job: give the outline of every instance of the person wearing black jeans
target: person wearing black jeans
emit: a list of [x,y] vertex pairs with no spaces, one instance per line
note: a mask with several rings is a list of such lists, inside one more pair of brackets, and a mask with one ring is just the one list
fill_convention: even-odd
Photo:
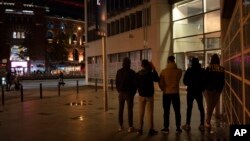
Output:
[[126,100],[128,111],[128,117],[129,127],[128,132],[132,132],[134,131],[133,122],[133,112],[134,98],[136,91],[136,74],[134,70],[130,69],[131,63],[130,59],[126,57],[126,58],[123,59],[123,67],[117,71],[116,78],[116,87],[119,94],[119,109],[118,118],[120,127],[119,127],[118,131],[122,131],[124,129],[123,120],[123,115],[125,103]]
[[204,130],[204,121],[205,115],[203,103],[203,92],[205,88],[205,69],[201,68],[201,66],[199,62],[199,59],[194,57],[191,61],[192,63],[191,67],[187,69],[187,70],[184,75],[183,82],[187,87],[187,108],[186,119],[186,123],[183,127],[184,130],[189,131],[191,128],[190,124],[191,122],[191,117],[193,105],[193,101],[196,100],[200,114],[200,123],[199,130],[203,132]]
[[160,78],[159,86],[160,88],[163,92],[163,106],[164,112],[163,116],[164,120],[164,127],[161,131],[164,133],[169,133],[169,120],[170,108],[171,102],[172,102],[175,113],[176,125],[176,131],[177,133],[181,133],[182,131],[180,125],[181,127],[181,122],[180,103],[179,88],[179,84],[182,74],[182,70],[178,68],[175,62],[175,57],[173,56],[169,56],[167,62],[167,67],[161,71]]

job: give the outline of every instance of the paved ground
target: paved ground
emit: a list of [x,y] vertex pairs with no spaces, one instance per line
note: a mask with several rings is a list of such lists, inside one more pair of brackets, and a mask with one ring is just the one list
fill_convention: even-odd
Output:
[[[128,131],[118,132],[118,117],[117,119],[118,108],[117,91],[108,91],[109,96],[108,101],[109,110],[105,112],[103,107],[104,103],[103,96],[103,92],[99,89],[96,93],[94,87],[86,86],[81,86],[77,96],[75,87],[61,87],[61,96],[58,96],[58,88],[48,88],[43,91],[43,99],[39,99],[39,89],[34,89],[24,90],[24,102],[20,102],[20,92],[15,92],[13,91],[5,93],[6,100],[4,106],[0,104],[0,140],[3,141],[85,141],[138,141],[142,140],[149,141],[161,141],[165,140],[174,141],[225,141],[229,140],[228,135],[229,131],[227,126],[223,123],[214,121],[213,128],[216,133],[210,134],[206,132],[202,133],[198,130],[199,122],[199,114],[196,102],[194,105],[190,132],[184,132],[180,134],[175,134],[175,124],[173,108],[171,106],[170,127],[170,133],[167,135],[160,133],[158,135],[150,137],[146,134],[139,136],[135,133],[126,133]],[[157,92],[155,96],[155,127],[159,132],[162,128],[163,123],[162,96],[160,92]],[[182,92],[181,97],[181,105],[182,123],[184,125],[186,109],[186,96],[185,92]],[[138,127],[138,107],[137,96],[135,97],[134,118],[135,127]],[[125,109],[125,126],[127,129],[127,112]],[[144,131],[147,132],[148,126],[146,118],[145,123]]]

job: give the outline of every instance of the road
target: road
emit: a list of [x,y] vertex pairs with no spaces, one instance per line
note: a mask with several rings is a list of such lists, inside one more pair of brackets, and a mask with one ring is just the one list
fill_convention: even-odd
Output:
[[[41,83],[43,88],[50,88],[57,87],[58,83],[58,79],[52,79],[50,80],[24,80],[21,82],[23,86],[24,89],[31,89],[38,88],[40,87],[40,83]],[[78,80],[78,85],[81,86],[85,85],[85,79],[82,78],[78,78],[80,79],[64,79],[65,84],[66,83],[64,87],[72,87],[77,85],[77,80]]]

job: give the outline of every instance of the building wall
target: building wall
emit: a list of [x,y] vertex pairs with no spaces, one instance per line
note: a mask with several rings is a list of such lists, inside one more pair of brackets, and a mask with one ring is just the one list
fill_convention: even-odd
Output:
[[225,68],[226,72],[226,84],[224,89],[223,100],[223,109],[229,123],[234,124],[250,124],[250,64],[250,42],[249,38],[250,34],[250,28],[249,24],[250,18],[250,5],[248,1],[241,0],[237,0],[231,18],[229,18],[229,25],[226,18],[222,24],[223,26],[224,22],[229,27],[223,31],[222,45],[223,47],[222,51],[223,57],[223,64]]
[[[158,0],[156,1],[152,0],[141,5],[137,6],[124,11],[114,16],[109,17],[107,21],[109,23],[127,15],[134,13],[143,9],[144,8],[150,8],[150,16],[147,18],[150,18],[150,25],[123,32],[118,34],[107,36],[106,44],[108,59],[108,71],[109,79],[114,79],[117,69],[121,68],[121,63],[124,55],[130,57],[132,61],[132,68],[137,72],[140,68],[140,61],[144,58],[152,61],[158,71],[162,70],[166,65],[166,59],[168,55],[172,51],[170,47],[171,43],[171,31],[170,24],[171,26],[170,13],[170,7],[166,0]],[[94,78],[102,79],[102,65],[102,45],[101,40],[95,40],[87,42],[86,55],[87,60],[88,59],[88,72],[89,79]],[[93,26],[88,28],[93,29]]]

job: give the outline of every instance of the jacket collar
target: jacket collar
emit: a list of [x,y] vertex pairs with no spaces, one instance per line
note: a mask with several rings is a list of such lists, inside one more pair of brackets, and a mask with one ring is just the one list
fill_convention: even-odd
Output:
[[167,66],[168,69],[176,69],[177,67],[176,63],[172,62],[174,63],[168,63]]

